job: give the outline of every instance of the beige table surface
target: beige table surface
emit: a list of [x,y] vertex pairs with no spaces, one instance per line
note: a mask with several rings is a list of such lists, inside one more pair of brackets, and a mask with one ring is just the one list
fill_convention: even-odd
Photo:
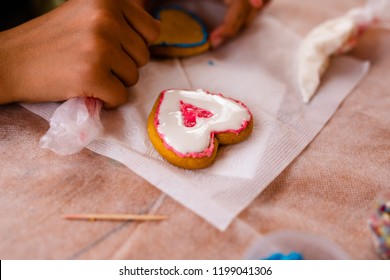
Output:
[[[351,55],[372,62],[372,67],[368,75],[341,105],[339,109],[320,133],[308,146],[231,225],[224,233],[219,231],[121,164],[87,150],[71,156],[60,156],[39,148],[37,143],[48,128],[47,122],[16,104],[0,106],[0,259],[241,259],[252,242],[264,235],[280,230],[297,230],[323,237],[339,245],[353,259],[377,259],[367,223],[367,219],[373,210],[375,196],[381,190],[390,188],[390,31],[371,30],[364,35],[357,48]],[[364,2],[359,0],[329,1],[302,0],[274,0],[267,12],[302,36],[313,27],[328,18],[340,15],[349,9]],[[154,212],[168,216],[167,220],[160,222],[104,222],[70,221],[62,219],[63,214],[82,212],[117,213],[143,213]]]

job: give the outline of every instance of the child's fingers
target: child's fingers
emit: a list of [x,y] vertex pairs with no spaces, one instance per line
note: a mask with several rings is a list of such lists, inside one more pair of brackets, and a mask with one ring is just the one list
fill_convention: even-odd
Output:
[[124,51],[129,57],[133,59],[137,66],[140,67],[144,66],[149,60],[149,52],[148,47],[143,39],[134,30],[130,29],[126,29],[121,32],[120,37],[120,44]]
[[145,8],[146,4],[147,4],[147,0],[133,0],[133,2],[143,8]]
[[230,1],[227,3],[228,7],[222,24],[212,31],[210,35],[210,40],[213,47],[215,48],[219,46],[227,40],[235,36],[242,28],[246,21],[246,17],[250,9],[247,0],[239,0],[237,1]]
[[88,88],[86,92],[86,96],[91,96],[99,99],[103,101],[104,107],[108,109],[115,108],[123,104],[127,101],[128,97],[128,93],[127,88],[123,85],[122,81],[120,81],[116,75],[108,71],[108,72],[101,73],[101,77],[99,81],[93,84]]
[[258,9],[251,9],[248,14],[243,25],[243,27],[247,27],[248,26],[253,22],[257,15],[258,15],[259,11]]
[[245,27],[251,24],[258,14],[260,12],[272,1],[270,0],[249,0],[253,8],[253,9],[250,10],[244,25]]
[[111,75],[110,79],[107,80],[106,86],[99,89],[100,91],[99,95],[102,96],[98,99],[101,99],[104,103],[104,108],[109,109],[115,108],[125,103],[128,99],[128,92],[126,87],[124,87],[120,80],[114,75]]
[[249,0],[249,1],[252,6],[253,7],[259,9],[263,6],[263,2],[265,1],[262,0]]
[[136,30],[143,38],[148,45],[152,43],[159,38],[160,31],[160,23],[151,16],[141,7],[135,4],[130,1],[122,1],[122,10],[126,19],[130,26]]
[[128,56],[125,52],[121,51],[116,52],[118,53],[113,53],[110,62],[111,63],[110,67],[113,74],[122,82],[124,86],[129,87],[135,85],[138,81],[139,77],[138,68],[136,64],[132,58]]

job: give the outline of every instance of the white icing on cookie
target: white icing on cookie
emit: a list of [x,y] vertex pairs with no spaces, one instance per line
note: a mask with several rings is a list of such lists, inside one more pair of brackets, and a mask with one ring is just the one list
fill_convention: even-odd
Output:
[[[206,152],[212,144],[213,134],[220,132],[231,132],[238,133],[245,129],[251,118],[251,114],[245,105],[235,100],[224,97],[221,95],[211,94],[199,89],[194,91],[178,90],[165,90],[161,97],[159,106],[156,111],[155,122],[156,128],[160,136],[166,144],[176,152],[183,155],[193,154],[196,158],[196,154]],[[203,117],[196,117],[196,123],[189,127],[184,124],[184,118],[181,104],[191,104],[197,110],[203,110]]]

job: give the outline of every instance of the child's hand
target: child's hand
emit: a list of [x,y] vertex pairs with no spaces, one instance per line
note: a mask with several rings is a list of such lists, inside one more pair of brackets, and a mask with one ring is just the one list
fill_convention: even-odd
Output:
[[222,24],[217,27],[211,32],[210,37],[211,45],[216,48],[223,44],[223,43],[237,35],[241,30],[252,22],[256,15],[270,0],[223,0],[227,6],[227,10]]
[[76,0],[69,0],[54,10],[44,15],[12,29],[0,33],[0,104],[15,102],[33,102],[66,100],[77,96],[84,97],[93,97],[101,99],[108,108],[115,107],[126,102],[128,93],[126,87],[136,84],[138,77],[138,68],[146,64],[149,59],[148,45],[159,37],[160,25],[145,11],[131,1],[123,0],[96,0],[92,1]]

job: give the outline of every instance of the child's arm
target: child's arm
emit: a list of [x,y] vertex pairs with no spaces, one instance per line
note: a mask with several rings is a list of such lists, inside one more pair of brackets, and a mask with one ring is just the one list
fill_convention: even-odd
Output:
[[34,102],[66,100],[78,96],[94,97],[101,99],[108,108],[115,107],[125,102],[127,98],[127,87],[135,84],[138,79],[138,68],[147,63],[149,59],[148,45],[159,37],[160,24],[141,8],[130,1],[93,0],[95,1],[69,0],[52,11],[17,27],[0,33],[0,104],[15,102]]

